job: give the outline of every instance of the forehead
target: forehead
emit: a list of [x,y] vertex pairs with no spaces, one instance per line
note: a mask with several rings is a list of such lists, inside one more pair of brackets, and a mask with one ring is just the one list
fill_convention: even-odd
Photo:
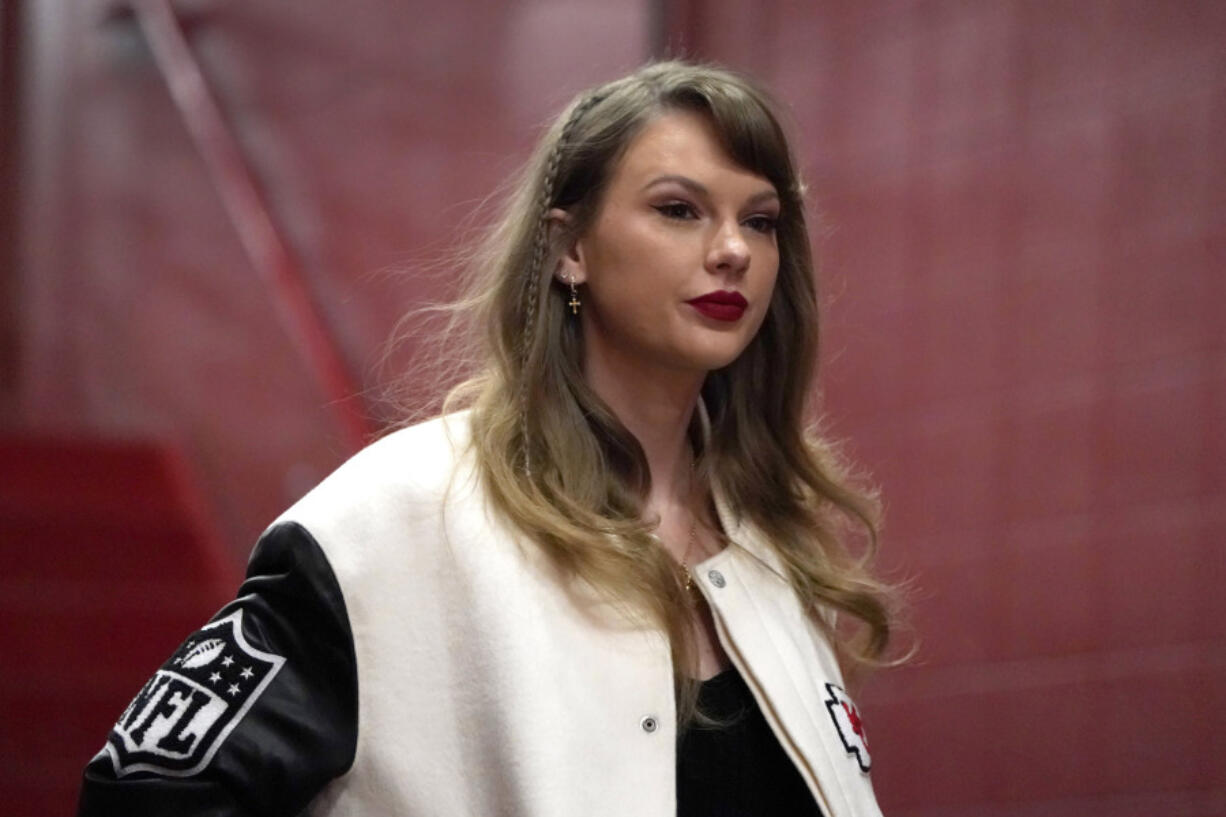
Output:
[[628,145],[615,170],[611,182],[611,188],[638,187],[661,175],[683,175],[707,185],[717,183],[728,186],[733,193],[744,187],[750,195],[773,187],[769,180],[737,164],[724,148],[712,122],[706,115],[694,111],[673,110],[663,112],[649,121]]

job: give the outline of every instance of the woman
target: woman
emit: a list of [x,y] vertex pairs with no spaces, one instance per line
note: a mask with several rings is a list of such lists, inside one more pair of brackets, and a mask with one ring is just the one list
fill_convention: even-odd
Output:
[[[281,517],[260,539],[238,598],[181,646],[124,712],[86,774],[82,814],[399,814],[468,815],[876,814],[864,726],[843,687],[841,668],[878,659],[889,636],[888,592],[841,543],[854,526],[874,541],[873,503],[846,485],[828,449],[802,427],[817,347],[816,301],[800,183],[784,137],[766,96],[728,71],[675,63],[656,64],[578,97],[547,134],[482,253],[455,316],[485,330],[480,373],[452,394],[444,417],[397,431],[361,452]],[[839,612],[862,627],[856,639],[833,625]]]

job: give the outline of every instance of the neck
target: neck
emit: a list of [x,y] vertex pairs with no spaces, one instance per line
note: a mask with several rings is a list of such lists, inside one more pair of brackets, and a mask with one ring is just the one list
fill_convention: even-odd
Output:
[[622,362],[602,356],[598,362],[588,359],[584,374],[589,385],[635,437],[644,451],[651,478],[651,486],[646,501],[648,507],[659,511],[667,507],[687,504],[692,483],[691,469],[693,456],[687,439],[687,433],[705,375],[701,372],[684,372],[673,370],[655,372],[645,371],[639,363]]

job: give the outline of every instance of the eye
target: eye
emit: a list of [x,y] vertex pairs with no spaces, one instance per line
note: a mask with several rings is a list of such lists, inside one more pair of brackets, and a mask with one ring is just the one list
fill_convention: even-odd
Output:
[[688,203],[680,201],[675,201],[653,206],[655,209],[667,218],[681,220],[685,220],[692,219],[697,217],[697,213],[694,207]]
[[763,214],[759,214],[750,217],[744,221],[745,225],[758,232],[765,234],[773,234],[777,227],[778,217]]

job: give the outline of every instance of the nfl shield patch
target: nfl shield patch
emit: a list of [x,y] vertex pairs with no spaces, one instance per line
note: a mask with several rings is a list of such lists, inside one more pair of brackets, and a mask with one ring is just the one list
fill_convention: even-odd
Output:
[[272,680],[286,659],[263,651],[252,647],[243,636],[241,609],[200,629],[154,674],[120,716],[103,751],[110,756],[117,776],[143,771],[182,778],[196,774],[208,764],[226,737],[230,734]]
[[829,696],[825,703],[834,723],[836,729],[847,752],[855,757],[861,770],[866,773],[870,772],[871,764],[867,736],[857,708],[845,691],[837,685],[825,683]]

